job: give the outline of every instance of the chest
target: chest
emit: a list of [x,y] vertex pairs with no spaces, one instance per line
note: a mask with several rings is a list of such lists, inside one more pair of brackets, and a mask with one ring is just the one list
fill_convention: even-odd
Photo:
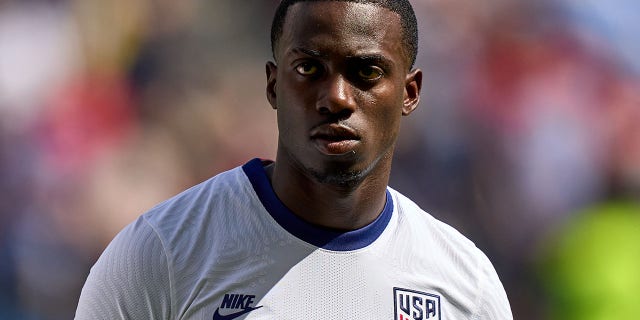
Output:
[[437,264],[421,263],[413,268],[406,268],[406,261],[398,261],[391,257],[385,257],[385,253],[373,251],[350,253],[339,253],[291,247],[287,244],[234,259],[224,259],[213,264],[188,286],[182,290],[179,308],[179,319],[211,319],[215,320],[246,319],[341,319],[349,318],[368,319],[422,320],[427,319],[468,319],[474,298],[464,294],[459,285],[451,282],[451,275],[447,274]]

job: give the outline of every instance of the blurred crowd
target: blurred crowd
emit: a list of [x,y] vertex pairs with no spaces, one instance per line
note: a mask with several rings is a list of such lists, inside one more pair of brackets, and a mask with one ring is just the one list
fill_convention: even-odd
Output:
[[[505,0],[414,0],[420,28],[419,66],[425,73],[420,109],[404,120],[390,185],[407,195],[432,214],[459,229],[489,255],[503,281],[516,319],[635,319],[640,312],[635,289],[640,288],[640,158],[640,18],[640,1],[555,0],[537,1]],[[243,1],[169,0],[0,0],[0,319],[71,319],[88,270],[117,231],[155,204],[219,172],[240,165],[254,157],[275,158],[277,128],[274,114],[265,98],[264,62],[270,58],[269,25],[278,0]]]

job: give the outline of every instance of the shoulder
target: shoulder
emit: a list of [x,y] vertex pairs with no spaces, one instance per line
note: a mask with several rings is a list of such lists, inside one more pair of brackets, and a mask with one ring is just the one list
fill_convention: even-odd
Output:
[[[175,297],[183,295],[184,288],[197,280],[189,273],[185,277],[185,271],[193,266],[194,259],[205,259],[212,262],[225,244],[221,233],[231,233],[230,226],[238,212],[243,213],[243,208],[252,205],[251,185],[240,166],[217,175],[190,188],[152,208],[126,227],[112,240],[93,267],[83,289],[76,317],[80,319],[99,319],[118,318],[117,310],[128,310],[133,318],[166,319],[170,313],[182,308],[175,304]],[[102,310],[110,312],[103,315],[96,314]],[[180,277],[180,283],[174,281],[176,277]],[[195,264],[204,269],[205,264]],[[251,215],[248,209],[244,214]]]
[[216,256],[223,251],[228,242],[236,239],[239,235],[244,234],[242,230],[252,219],[256,219],[261,205],[242,167],[238,167],[221,173],[191,188],[156,206],[142,216],[153,230],[164,245],[170,261],[175,261],[175,271],[179,272],[184,268],[190,268],[189,259],[202,258],[204,254],[211,260],[215,260]]
[[164,218],[163,214],[170,212],[191,212],[200,208],[206,208],[212,200],[217,201],[231,198],[235,195],[240,195],[250,187],[247,179],[241,167],[237,167],[232,169],[218,174],[162,202],[154,207],[144,214],[150,221],[154,221]]
[[246,176],[240,166],[221,173],[188,189],[173,197],[159,204],[142,215],[154,229],[159,233],[162,238],[184,231],[179,229],[194,227],[208,223],[213,219],[219,219],[229,208],[246,201],[251,191],[251,187]]
[[415,232],[417,236],[430,238],[438,243],[441,247],[450,248],[456,252],[464,252],[474,256],[482,253],[473,242],[453,227],[444,222],[437,219],[421,208],[414,202],[399,192],[391,189],[397,208],[399,219],[404,231],[408,231]]
[[448,285],[450,297],[465,296],[464,292],[474,293],[464,299],[469,299],[470,314],[474,315],[474,319],[512,319],[509,303],[502,284],[492,264],[486,255],[473,242],[451,226],[437,219],[423,210],[415,203],[397,191],[392,191],[397,208],[399,226],[398,231],[401,242],[411,247],[415,257],[412,261],[415,265],[429,265],[429,271],[440,276]]
[[76,314],[76,319],[108,319],[119,318],[121,310],[130,310],[130,316],[134,317],[162,319],[169,318],[171,310],[170,301],[170,291],[164,289],[171,286],[168,260],[162,243],[148,223],[141,217],[133,223],[124,228],[110,243],[92,268],[82,290]]

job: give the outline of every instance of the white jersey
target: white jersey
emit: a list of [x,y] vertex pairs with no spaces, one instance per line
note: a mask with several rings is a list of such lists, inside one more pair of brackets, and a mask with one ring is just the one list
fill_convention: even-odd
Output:
[[280,202],[271,187],[260,159],[254,159],[243,166],[220,174],[156,206],[118,234],[93,267],[82,291],[75,319],[205,319],[209,320],[256,319],[348,319],[412,320],[513,319],[504,289],[487,257],[472,243],[448,225],[438,221],[393,189],[388,188],[385,208],[376,220],[364,228],[347,232],[335,232],[306,223],[291,212]]

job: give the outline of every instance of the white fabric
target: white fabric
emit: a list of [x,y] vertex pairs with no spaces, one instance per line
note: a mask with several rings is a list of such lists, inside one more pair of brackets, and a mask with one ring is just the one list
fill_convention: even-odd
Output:
[[[395,190],[388,189],[391,200],[388,223],[383,221],[381,233],[369,232],[361,238],[371,237],[355,249],[328,249],[314,245],[295,236],[273,218],[256,192],[254,180],[266,181],[266,177],[256,177],[239,167],[208,180],[155,207],[123,230],[111,243],[93,267],[82,291],[75,319],[393,319],[512,319],[507,297],[495,271],[488,259],[475,245],[449,226],[433,218]],[[244,167],[261,165],[254,160]],[[242,315],[224,317],[235,312]],[[401,305],[410,313],[402,313]]]

